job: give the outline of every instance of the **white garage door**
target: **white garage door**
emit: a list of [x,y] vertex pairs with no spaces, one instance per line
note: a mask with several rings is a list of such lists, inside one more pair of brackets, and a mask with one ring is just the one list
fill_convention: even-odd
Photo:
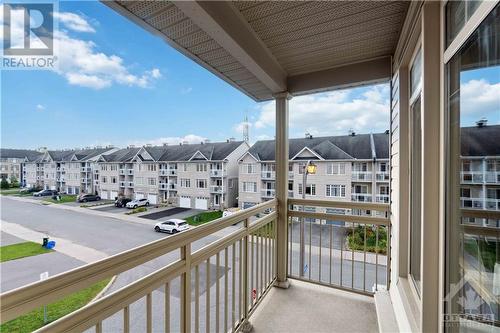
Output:
[[101,195],[100,195],[102,199],[108,199],[108,191],[101,191]]
[[196,209],[200,209],[207,210],[208,208],[208,200],[205,198],[196,198],[195,203],[195,207]]
[[185,208],[191,208],[191,201],[190,197],[182,197],[182,195],[179,199],[179,206]]
[[135,199],[143,199],[145,197],[144,194],[145,193],[141,193],[137,192],[139,193],[135,193]]
[[157,204],[157,195],[155,194],[148,194],[148,199],[149,203],[155,205],[153,204]]
[[110,199],[114,199],[113,200],[117,197],[118,197],[118,192],[116,191],[111,191],[110,195]]

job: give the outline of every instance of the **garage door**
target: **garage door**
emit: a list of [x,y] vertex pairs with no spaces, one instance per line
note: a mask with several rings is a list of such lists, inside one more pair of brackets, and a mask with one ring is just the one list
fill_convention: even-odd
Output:
[[135,193],[135,199],[143,199],[145,197],[144,194],[145,193],[141,193],[137,192],[139,193]]
[[106,199],[110,198],[108,196],[108,191],[101,191],[101,195],[100,195],[102,199]]
[[205,198],[196,198],[195,203],[195,208],[198,209],[207,210],[208,208],[208,200]]
[[148,194],[148,200],[150,204],[157,204],[157,195],[155,194]]
[[182,195],[179,199],[179,206],[185,208],[191,208],[191,201],[190,197],[182,197]]
[[118,192],[116,191],[111,191],[110,194],[110,199],[114,199],[113,200],[118,197]]

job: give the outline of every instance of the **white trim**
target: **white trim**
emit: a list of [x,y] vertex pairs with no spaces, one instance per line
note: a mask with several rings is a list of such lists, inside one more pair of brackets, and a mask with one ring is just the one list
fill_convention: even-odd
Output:
[[202,155],[203,157],[203,159],[204,157],[206,161],[210,161],[209,160],[203,153],[200,152],[202,151],[197,150],[188,161],[192,161],[193,158],[198,154]]
[[[500,0],[492,0],[488,1],[483,1],[476,10],[457,35],[452,42],[445,51],[443,58],[444,64],[447,64],[451,58],[455,55],[471,35],[479,26],[483,21],[496,6]],[[443,10],[443,15],[446,16],[446,10]],[[446,17],[442,18],[445,19]]]
[[319,155],[311,149],[306,146],[301,150],[294,156],[291,159],[292,161],[297,157],[304,151],[307,150],[315,156],[320,160],[324,161],[324,158]]

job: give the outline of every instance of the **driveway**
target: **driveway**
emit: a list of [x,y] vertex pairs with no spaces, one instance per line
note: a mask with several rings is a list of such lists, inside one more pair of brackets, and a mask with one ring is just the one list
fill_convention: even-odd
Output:
[[160,218],[169,217],[173,215],[174,215],[186,212],[191,210],[192,209],[188,208],[174,207],[176,208],[172,208],[164,210],[149,214],[142,215],[139,217],[152,220],[159,220]]

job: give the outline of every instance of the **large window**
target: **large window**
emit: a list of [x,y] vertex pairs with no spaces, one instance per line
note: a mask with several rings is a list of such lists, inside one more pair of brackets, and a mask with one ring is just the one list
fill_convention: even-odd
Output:
[[[466,332],[470,328],[475,332],[492,332],[497,330],[500,323],[500,245],[499,241],[500,229],[500,205],[497,198],[500,193],[500,180],[496,175],[496,166],[500,157],[500,8],[498,5],[463,44],[446,65],[447,121],[447,137],[446,238],[447,251],[446,256],[445,310],[453,322],[446,323],[449,331]],[[455,37],[473,12],[477,3],[467,2],[447,2],[447,30],[449,39]]]
[[409,116],[410,122],[410,210],[410,246],[409,250],[410,254],[409,267],[410,276],[417,293],[420,294],[421,284],[421,230],[422,226],[421,213],[421,193],[422,155],[422,139],[421,94],[422,62],[421,49],[419,49],[416,54],[410,68],[410,90],[411,94],[410,103],[410,112]]

